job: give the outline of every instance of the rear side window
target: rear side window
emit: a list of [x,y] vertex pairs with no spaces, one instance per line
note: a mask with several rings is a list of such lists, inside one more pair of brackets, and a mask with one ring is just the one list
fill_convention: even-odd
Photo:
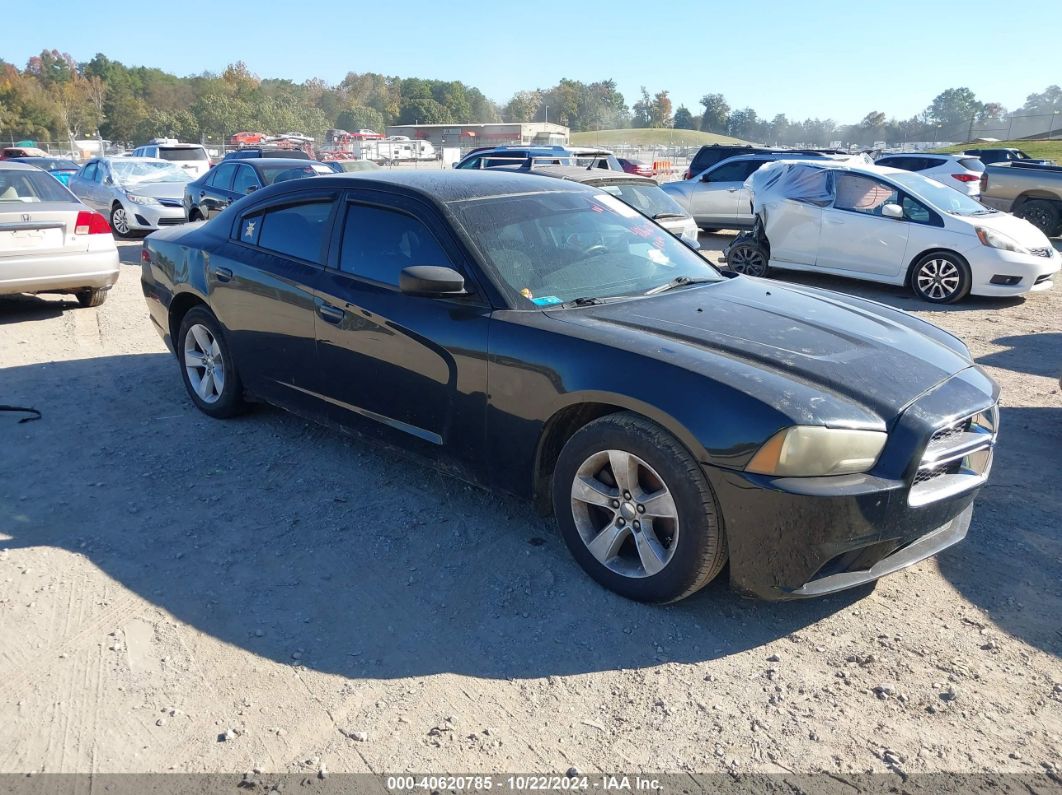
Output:
[[331,226],[328,222],[331,214],[332,203],[327,200],[275,208],[256,215],[245,216],[241,221],[239,232],[241,241],[253,244],[278,254],[319,264],[323,262],[322,250],[324,242],[330,233]]
[[222,163],[214,169],[208,179],[208,184],[212,187],[224,190],[231,190],[234,175],[236,171],[237,165],[233,163]]
[[976,158],[961,158],[957,162],[966,169],[978,172],[983,172],[985,169],[984,165],[980,159]]
[[451,261],[429,229],[418,219],[401,212],[369,206],[352,204],[348,208],[343,231],[339,264],[341,271],[390,286],[398,287],[401,269],[416,265],[428,265],[452,267]]
[[7,207],[14,204],[28,204],[44,202],[73,202],[77,201],[56,179],[46,172],[37,169],[31,170],[0,170],[0,205]]
[[79,176],[81,178],[90,181],[95,181],[96,179],[98,168],[98,163],[94,162],[85,166]]
[[234,193],[247,194],[250,188],[256,188],[260,187],[259,181],[253,169],[247,165],[238,166],[232,189]]
[[711,172],[711,182],[742,182],[765,163],[761,160],[756,160],[752,161],[741,161],[722,165]]
[[871,215],[880,216],[882,207],[888,203],[897,203],[898,191],[894,188],[871,178],[849,173],[841,173],[836,176],[836,196],[834,204],[835,209],[856,212]]

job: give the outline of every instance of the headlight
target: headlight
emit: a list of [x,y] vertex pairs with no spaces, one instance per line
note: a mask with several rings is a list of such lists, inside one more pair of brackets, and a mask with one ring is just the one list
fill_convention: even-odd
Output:
[[691,219],[683,228],[681,236],[681,239],[694,243],[698,242],[698,228],[695,223]]
[[982,227],[976,227],[976,233],[980,241],[983,245],[997,249],[1024,254],[1030,253],[1027,249],[1008,236],[1000,232]]
[[746,467],[746,471],[767,475],[789,477],[838,475],[864,472],[873,467],[887,440],[885,432],[829,428],[818,426],[793,426],[777,433],[760,448]]
[[142,205],[156,205],[160,203],[153,197],[131,194],[127,193],[126,196],[131,202]]

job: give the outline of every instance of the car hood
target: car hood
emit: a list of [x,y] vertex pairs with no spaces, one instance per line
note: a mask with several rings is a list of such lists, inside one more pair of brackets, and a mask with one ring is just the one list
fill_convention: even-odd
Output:
[[170,182],[145,182],[132,184],[124,184],[120,187],[125,193],[160,198],[183,199],[186,183]]
[[1005,212],[998,212],[993,214],[981,216],[960,216],[961,220],[975,226],[982,226],[1002,233],[1012,238],[1019,244],[1028,248],[1038,248],[1051,246],[1050,241],[1040,230],[1027,221]]
[[[829,292],[741,276],[715,284],[681,288],[649,298],[549,312],[550,317],[589,327],[607,327],[619,339],[626,349],[695,369],[710,377],[731,359],[774,372],[801,385],[843,396],[868,408],[886,421],[896,416],[915,398],[973,363],[964,344],[938,328],[898,310],[864,300]],[[770,395],[755,395],[761,399],[770,399]]]

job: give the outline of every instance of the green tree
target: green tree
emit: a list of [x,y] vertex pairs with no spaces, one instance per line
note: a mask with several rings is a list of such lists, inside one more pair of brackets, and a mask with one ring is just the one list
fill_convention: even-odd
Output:
[[970,125],[981,112],[983,105],[968,87],[947,89],[937,96],[926,110],[931,123],[938,125],[944,138],[960,138],[964,140]]
[[513,96],[504,108],[503,116],[506,121],[513,122],[530,122],[535,118],[543,101],[543,94],[539,91],[520,91]]
[[341,130],[356,131],[360,129],[371,129],[378,132],[382,132],[385,126],[383,116],[379,111],[374,108],[358,105],[342,111],[336,119],[336,124]]
[[430,97],[424,98],[418,98],[404,101],[401,106],[398,117],[398,124],[434,124],[453,123],[454,120],[448,109]]
[[683,104],[675,112],[673,125],[675,129],[682,129],[693,130],[697,129],[697,121]]
[[706,94],[701,98],[700,103],[704,108],[701,119],[700,130],[708,132],[722,134],[727,133],[731,109],[722,94]]

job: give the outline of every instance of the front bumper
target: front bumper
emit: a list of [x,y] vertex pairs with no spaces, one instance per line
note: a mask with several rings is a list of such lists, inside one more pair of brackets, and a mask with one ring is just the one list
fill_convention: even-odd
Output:
[[[813,597],[860,585],[924,559],[965,538],[975,499],[990,470],[994,433],[984,441],[988,448],[979,450],[981,473],[962,484],[964,474],[932,476],[940,488],[926,487],[926,461],[936,449],[931,441],[963,419],[991,409],[998,397],[998,387],[978,368],[969,368],[920,397],[891,425],[889,442],[871,473],[815,478],[775,478],[715,467],[705,468],[718,500],[729,547],[731,584],[737,591],[764,599],[779,600]],[[964,438],[977,434],[954,435],[960,446]],[[966,465],[966,458],[955,464],[955,471]]]
[[163,205],[144,205],[131,202],[123,202],[131,229],[142,230],[156,230],[161,227],[184,223],[186,222],[185,210],[182,202],[175,206]]
[[[971,267],[972,278],[971,295],[998,297],[1012,296],[1051,289],[1054,278],[1062,267],[1062,255],[1052,248],[1049,256],[1045,257],[1029,254],[1022,254],[980,246],[964,253]],[[1010,277],[1019,279],[1016,284],[1008,285],[990,283],[994,277]]]

